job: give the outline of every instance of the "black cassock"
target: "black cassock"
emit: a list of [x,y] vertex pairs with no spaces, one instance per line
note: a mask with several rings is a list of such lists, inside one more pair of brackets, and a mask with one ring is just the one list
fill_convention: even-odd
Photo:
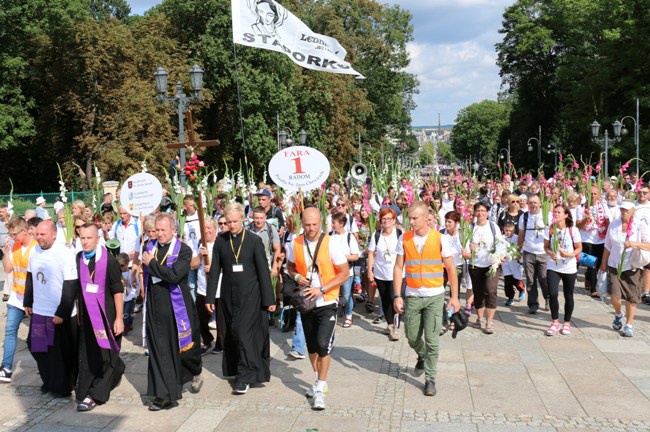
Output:
[[[81,289],[81,283],[78,284],[78,291],[80,326],[79,349],[79,370],[76,389],[76,398],[79,403],[88,395],[99,404],[107,402],[110,395],[110,391],[118,385],[125,370],[125,365],[117,351],[99,348],[94,333]],[[108,259],[107,263],[105,293],[105,309],[104,324],[107,332],[112,332],[116,316],[114,294],[123,293],[123,286],[121,282],[121,270],[118,262],[111,254],[106,251]],[[95,256],[88,263],[89,271],[92,275],[95,269]],[[77,255],[77,269],[79,269],[82,252]],[[122,335],[116,337],[116,342],[120,347]]]
[[[147,298],[146,313],[146,333],[149,351],[147,395],[174,401],[182,398],[182,387],[202,371],[202,363],[200,353],[200,337],[199,322],[187,281],[192,252],[188,245],[182,244],[177,259],[170,270],[165,263],[161,264],[153,258],[147,267],[148,279],[146,294]],[[192,333],[193,347],[181,353],[179,349],[178,333],[169,290],[169,283],[174,283],[180,286]],[[162,260],[169,250],[170,244],[158,247],[157,257]],[[151,276],[163,279],[154,285]]]
[[[250,232],[243,231],[239,234],[223,233],[217,237],[214,247],[207,289],[207,299],[215,299],[219,273],[223,272],[219,305],[221,324],[224,331],[224,353],[222,367],[224,376],[235,376],[238,383],[251,384],[270,381],[270,347],[267,308],[275,302],[264,246],[261,238]],[[236,265],[242,265],[241,272],[232,271]],[[242,245],[237,262],[234,256]]]

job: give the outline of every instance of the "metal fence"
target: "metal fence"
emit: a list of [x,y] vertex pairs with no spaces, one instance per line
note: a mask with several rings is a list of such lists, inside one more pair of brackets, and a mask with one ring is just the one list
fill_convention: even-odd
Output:
[[[57,191],[52,193],[28,194],[13,194],[12,198],[13,210],[15,215],[24,215],[26,209],[34,209],[36,206],[35,202],[38,197],[41,196],[46,200],[46,208],[51,216],[54,217],[53,206],[60,194]],[[72,202],[76,200],[82,200],[87,205],[92,205],[92,191],[82,191],[78,192],[70,191],[66,194],[69,202]],[[10,200],[10,195],[0,195],[0,203],[6,203]]]

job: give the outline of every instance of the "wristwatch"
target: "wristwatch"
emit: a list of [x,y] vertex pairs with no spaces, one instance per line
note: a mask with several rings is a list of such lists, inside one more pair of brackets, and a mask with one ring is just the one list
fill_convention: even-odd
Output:
[[394,294],[394,299],[401,298],[402,298],[401,294],[396,294],[395,296]]
[[319,288],[321,293],[324,294],[325,294],[326,290],[324,286],[322,286]]

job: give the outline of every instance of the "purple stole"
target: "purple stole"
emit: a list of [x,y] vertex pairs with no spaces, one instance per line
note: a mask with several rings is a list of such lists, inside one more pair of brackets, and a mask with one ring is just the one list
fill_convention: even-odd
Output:
[[[180,286],[176,284],[168,283],[171,301],[178,334],[179,347],[179,351],[183,352],[192,348],[194,344],[192,340],[192,332],[189,319]],[[181,248],[181,243],[178,239],[174,238],[170,247],[170,252],[167,256],[166,265],[171,270],[174,264],[177,260],[179,252]],[[147,247],[147,252],[151,253],[154,248],[158,246],[158,240],[154,241],[150,241]],[[149,278],[145,270],[144,278]],[[148,285],[147,289],[151,289],[153,285]]]
[[[113,349],[119,353],[120,349],[113,334],[112,329],[106,329],[105,323],[103,317],[106,316],[105,307],[106,272],[108,259],[107,257],[108,251],[102,246],[101,257],[95,264],[94,277],[91,278],[88,265],[84,262],[83,253],[80,258],[80,278],[82,293],[92,328],[97,342],[100,348],[107,349]],[[91,293],[86,290],[87,284],[94,284],[98,286],[97,292]]]
[[42,353],[48,351],[48,347],[54,345],[54,340],[55,330],[53,321],[53,317],[48,317],[36,314],[32,314],[31,321],[31,327],[30,331],[31,341],[30,351],[33,353]]

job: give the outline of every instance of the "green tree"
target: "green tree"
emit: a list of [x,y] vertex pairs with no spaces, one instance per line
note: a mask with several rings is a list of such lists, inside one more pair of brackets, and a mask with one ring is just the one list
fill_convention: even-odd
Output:
[[485,100],[481,102],[473,104],[460,110],[456,119],[456,123],[451,132],[451,145],[454,156],[460,160],[468,160],[471,156],[472,160],[477,160],[490,169],[494,169],[496,165],[495,156],[497,145],[502,139],[508,124],[509,110],[507,106],[495,101]]

